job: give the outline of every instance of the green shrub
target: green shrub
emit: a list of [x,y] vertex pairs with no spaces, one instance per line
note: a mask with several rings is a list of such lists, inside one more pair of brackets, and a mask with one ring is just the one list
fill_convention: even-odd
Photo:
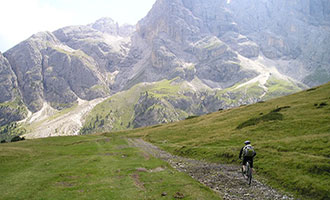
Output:
[[245,127],[256,125],[261,122],[265,122],[279,120],[283,120],[283,114],[279,113],[279,111],[283,108],[277,108],[269,113],[260,117],[254,118],[252,118],[242,123],[237,126],[237,129],[241,129]]
[[189,116],[185,119],[187,120],[199,117],[197,116],[193,115],[195,116]]
[[328,105],[326,102],[321,102],[320,104],[316,103],[313,105],[317,108],[322,108]]

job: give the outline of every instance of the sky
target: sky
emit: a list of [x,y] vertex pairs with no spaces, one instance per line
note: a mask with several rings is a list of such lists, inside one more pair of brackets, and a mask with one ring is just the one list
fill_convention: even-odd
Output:
[[0,0],[0,51],[4,52],[35,33],[42,31],[53,31],[66,26],[75,25],[86,25],[93,22],[103,17],[109,17],[121,24],[125,24],[126,23],[134,25],[139,20],[146,16],[148,12],[152,7],[156,0]]

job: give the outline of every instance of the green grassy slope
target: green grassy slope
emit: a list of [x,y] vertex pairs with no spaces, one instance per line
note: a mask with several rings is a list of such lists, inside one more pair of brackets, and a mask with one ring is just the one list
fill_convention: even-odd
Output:
[[[18,135],[24,134],[26,130],[22,127],[18,125],[16,121],[22,120],[28,115],[28,111],[21,98],[17,95],[13,101],[3,102],[5,103],[0,103],[0,141],[4,140],[9,141],[14,137]],[[17,93],[16,89],[13,93]]]
[[237,88],[240,84],[222,90],[216,89],[198,89],[194,88],[200,82],[192,84],[178,78],[171,80],[164,80],[157,82],[147,84],[143,83],[138,84],[128,90],[118,93],[96,106],[88,115],[81,131],[82,134],[87,134],[99,132],[111,131],[111,132],[130,129],[138,127],[176,121],[184,119],[189,116],[194,115],[198,115],[202,113],[214,112],[220,108],[224,108],[248,104],[261,100],[265,100],[294,93],[302,90],[304,87],[290,81],[280,79],[273,76],[266,83],[268,90],[266,94],[264,88],[260,86],[259,82],[250,83],[242,87]]
[[[1,199],[119,199],[172,199],[178,192],[184,195],[186,199],[219,199],[218,195],[214,192],[200,184],[187,175],[176,171],[163,161],[144,154],[136,148],[130,147],[125,139],[119,136],[113,136],[109,137],[101,136],[77,136],[75,137],[59,137],[24,141],[13,143],[0,144],[0,177]],[[160,195],[164,192],[168,194],[163,197]],[[156,168],[164,170],[160,170],[148,171]],[[145,170],[137,170],[140,168]]]
[[142,137],[166,150],[176,154],[199,159],[206,159],[213,162],[239,163],[238,154],[244,140],[251,140],[257,151],[255,166],[257,174],[263,178],[273,186],[290,192],[304,199],[330,199],[330,181],[330,83],[291,95],[256,104],[218,112],[174,123],[146,128],[125,132],[132,136]]
[[[146,84],[142,83],[136,85],[129,90],[118,93],[99,104],[89,113],[87,117],[83,127],[80,132],[83,134],[88,134],[97,132],[108,131],[116,131],[135,128],[133,122],[135,118],[135,107],[138,103],[140,97],[148,91],[148,95],[158,101],[167,97],[171,97],[173,99],[184,98],[184,96],[177,93],[180,89],[180,84],[173,84],[175,79],[170,81],[166,80],[151,84]],[[176,109],[172,108],[171,112],[176,112]],[[182,111],[185,117],[189,115]],[[155,109],[153,106],[149,109]]]
[[92,111],[88,115],[84,124],[83,128],[81,129],[81,133],[86,134],[105,131],[106,130],[111,130],[116,131],[131,128],[131,122],[133,121],[134,113],[134,106],[138,100],[140,94],[151,88],[151,86],[147,85],[140,84],[135,86],[130,90],[119,93],[109,98],[103,102],[94,107]]

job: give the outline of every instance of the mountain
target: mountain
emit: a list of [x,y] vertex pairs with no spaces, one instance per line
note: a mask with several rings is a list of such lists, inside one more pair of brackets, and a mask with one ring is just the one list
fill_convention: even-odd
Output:
[[[266,73],[273,66],[280,73],[311,86],[329,81],[329,53],[329,44],[327,39],[329,35],[329,2],[310,1],[302,5],[297,1],[264,1],[260,2],[242,1],[235,1],[231,2],[210,0],[206,1],[175,0],[169,1],[161,0],[156,2],[153,8],[144,19],[138,23],[137,28],[136,41],[140,41],[134,46],[145,49],[145,62],[150,64],[135,65],[129,77],[136,78],[136,70],[145,79],[156,81],[163,78],[158,76],[165,73],[169,77],[181,76],[187,79],[196,76],[212,88],[217,87],[226,88],[246,78],[250,79]],[[196,72],[187,72],[183,66],[190,63],[194,65]],[[325,80],[315,78],[321,82],[316,82],[314,78],[320,71],[324,72]],[[245,63],[246,59],[251,62],[254,68]],[[320,10],[321,14],[315,14],[316,10]]]
[[[314,0],[306,1],[295,0],[288,2],[284,0],[253,1],[243,0],[238,1],[212,0],[158,0],[145,18],[139,21],[136,26],[125,25],[120,26],[110,18],[103,18],[89,25],[64,27],[53,32],[44,32],[36,34],[1,55],[1,68],[6,69],[0,79],[7,80],[10,75],[12,81],[0,88],[2,93],[6,94],[6,98],[0,100],[3,125],[24,119],[30,128],[32,122],[38,122],[39,127],[42,120],[33,120],[39,117],[46,118],[61,110],[70,109],[84,101],[91,101],[110,97],[88,114],[91,108],[85,109],[77,123],[65,134],[77,134],[77,127],[83,127],[81,133],[89,133],[97,130],[119,130],[180,120],[193,115],[198,115],[244,104],[248,104],[288,94],[329,81],[330,77],[329,37],[330,33],[329,14],[330,7],[327,0],[318,1]],[[57,131],[59,127],[53,127],[36,135],[43,136],[58,135]],[[6,104],[12,102],[18,105],[20,112],[13,113]],[[120,107],[116,104],[114,98],[120,102]],[[16,116],[9,119],[9,113]],[[53,111],[47,113],[48,108]]]
[[[121,34],[127,34],[124,30],[117,28],[113,33],[109,31],[112,21],[99,20],[94,24],[87,26],[80,26],[66,27],[52,33],[48,32],[38,33],[4,53],[17,77],[20,90],[25,103],[31,112],[36,112],[41,110],[44,101],[48,102],[53,108],[60,109],[70,107],[79,99],[90,100],[106,96],[110,94],[109,86],[112,80],[112,75],[107,68],[109,60],[114,62],[124,56],[128,39],[120,37]],[[102,26],[103,23],[108,23],[108,26]],[[100,30],[95,29],[91,27],[99,28]]]

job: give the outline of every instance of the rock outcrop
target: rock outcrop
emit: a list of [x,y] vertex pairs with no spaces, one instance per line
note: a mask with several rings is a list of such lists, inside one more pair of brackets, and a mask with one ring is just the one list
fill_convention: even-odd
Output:
[[20,91],[18,87],[17,78],[10,65],[7,59],[0,53],[0,109],[0,126],[5,125],[14,121],[18,121],[24,119],[27,115],[27,111],[21,99],[20,95]]
[[127,24],[121,25],[121,26],[111,18],[102,18],[96,21],[96,22],[89,25],[88,26],[94,29],[103,32],[101,33],[106,33],[112,35],[112,36],[129,37],[132,35],[135,30],[135,27],[131,25]]
[[[0,103],[2,103],[8,101],[13,100],[15,96],[16,96],[18,92],[17,87],[17,78],[15,74],[12,70],[10,65],[8,61],[0,52],[0,98]],[[16,95],[15,93],[16,91]]]

